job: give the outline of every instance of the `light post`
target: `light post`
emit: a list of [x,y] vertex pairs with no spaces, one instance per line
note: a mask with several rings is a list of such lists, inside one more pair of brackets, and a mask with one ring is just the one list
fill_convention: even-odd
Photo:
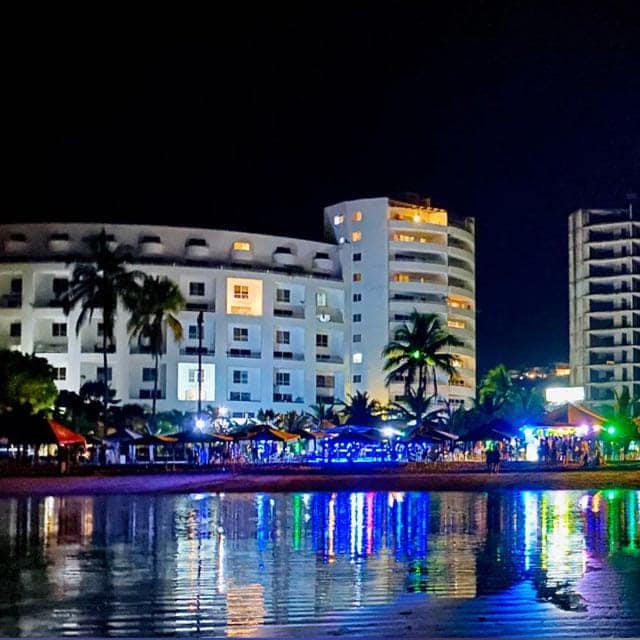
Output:
[[197,319],[198,333],[198,390],[197,413],[196,423],[200,429],[201,428],[202,422],[201,412],[202,408],[202,353],[203,329],[203,311],[201,310],[198,315]]

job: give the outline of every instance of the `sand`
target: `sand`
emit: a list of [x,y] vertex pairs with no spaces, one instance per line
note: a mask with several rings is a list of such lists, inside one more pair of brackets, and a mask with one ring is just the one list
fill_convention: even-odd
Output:
[[596,470],[512,471],[493,474],[478,472],[430,471],[426,473],[409,472],[399,469],[361,473],[311,474],[172,472],[125,475],[104,475],[49,477],[6,477],[0,479],[0,496],[22,496],[171,493],[198,492],[235,492],[362,491],[395,491],[430,490],[481,491],[495,489],[577,489],[640,488],[640,469],[619,470],[603,468]]

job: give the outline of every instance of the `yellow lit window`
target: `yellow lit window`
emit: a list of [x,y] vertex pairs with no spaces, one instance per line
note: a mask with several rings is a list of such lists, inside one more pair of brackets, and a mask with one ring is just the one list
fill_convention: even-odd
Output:
[[335,215],[334,218],[334,225],[339,226],[337,225],[341,225],[344,221],[344,216],[342,215]]
[[235,241],[233,244],[233,250],[240,251],[249,251],[251,250],[251,246],[249,242],[243,241]]
[[453,367],[458,368],[462,368],[463,366],[463,361],[459,359],[453,359],[452,362]]
[[234,299],[240,299],[247,300],[249,297],[249,287],[245,285],[234,285]]
[[362,274],[360,273],[354,273],[353,276],[353,281],[356,282],[360,282],[362,279]]
[[362,233],[359,231],[353,231],[351,235],[352,242],[356,242],[360,241],[362,237]]
[[449,321],[448,319],[448,327],[452,328],[463,329],[465,328],[465,323],[462,321],[450,319]]
[[394,276],[395,281],[400,282],[409,282],[410,278],[408,274],[399,273]]
[[355,211],[352,217],[353,221],[357,222],[361,221],[363,216],[361,211]]

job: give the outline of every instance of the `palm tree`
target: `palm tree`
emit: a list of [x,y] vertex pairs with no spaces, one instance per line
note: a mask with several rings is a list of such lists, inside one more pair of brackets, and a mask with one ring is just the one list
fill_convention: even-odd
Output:
[[385,383],[388,387],[397,376],[405,379],[405,394],[409,395],[409,391],[417,380],[415,395],[424,399],[429,375],[433,381],[434,398],[438,398],[437,375],[438,370],[445,372],[451,378],[455,378],[456,372],[454,365],[455,357],[444,350],[448,347],[463,346],[462,342],[442,328],[439,316],[435,314],[423,314],[414,309],[409,320],[409,324],[405,323],[396,330],[394,338],[385,347],[382,354],[386,361],[383,369],[388,372]]
[[622,441],[626,451],[631,440],[637,439],[640,432],[640,398],[632,397],[627,386],[624,386],[621,392],[614,390],[614,402],[613,406],[603,404],[600,408],[600,413],[606,419],[607,432],[613,439],[617,438]]
[[66,316],[79,305],[80,311],[76,325],[76,332],[78,336],[82,327],[88,320],[90,322],[96,309],[102,309],[102,338],[103,370],[102,391],[105,419],[109,403],[108,358],[109,348],[113,346],[113,337],[118,301],[124,299],[137,280],[142,277],[141,273],[128,271],[126,266],[130,261],[130,256],[121,249],[112,250],[109,245],[109,239],[104,229],[100,233],[90,239],[92,261],[78,263],[74,268],[67,290],[59,296]]
[[374,418],[381,413],[381,408],[379,402],[369,397],[368,392],[363,392],[357,391],[352,395],[348,395],[348,401],[344,403],[344,406],[341,412],[346,419],[344,424],[351,425],[360,425],[365,426],[371,424]]
[[504,364],[499,364],[487,372],[482,380],[479,390],[479,399],[482,404],[490,397],[495,406],[499,408],[513,399],[514,393],[514,386],[509,372]]
[[328,422],[334,424],[339,424],[339,417],[336,412],[333,404],[318,403],[310,405],[310,411],[308,415],[315,424],[319,427],[321,427],[323,422]]
[[142,286],[130,289],[127,298],[127,304],[131,312],[127,327],[132,337],[137,337],[139,341],[146,338],[154,363],[154,384],[152,400],[152,411],[151,426],[153,431],[155,424],[159,361],[164,351],[166,327],[170,330],[176,341],[181,341],[183,334],[183,328],[176,315],[185,307],[185,301],[177,284],[165,277],[159,277],[145,276]]
[[437,404],[437,400],[435,396],[429,396],[421,395],[410,387],[406,392],[402,401],[398,402],[391,402],[388,407],[399,410],[403,417],[408,422],[414,422],[418,430],[429,424],[433,425],[442,423],[446,421],[447,412],[442,406],[431,409],[432,405]]

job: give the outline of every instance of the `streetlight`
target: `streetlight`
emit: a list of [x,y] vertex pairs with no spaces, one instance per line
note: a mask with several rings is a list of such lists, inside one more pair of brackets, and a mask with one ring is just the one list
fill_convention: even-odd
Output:
[[196,426],[200,429],[202,429],[204,425],[201,415],[202,407],[202,351],[203,329],[203,311],[200,310],[197,318],[198,334],[198,394],[197,413]]

